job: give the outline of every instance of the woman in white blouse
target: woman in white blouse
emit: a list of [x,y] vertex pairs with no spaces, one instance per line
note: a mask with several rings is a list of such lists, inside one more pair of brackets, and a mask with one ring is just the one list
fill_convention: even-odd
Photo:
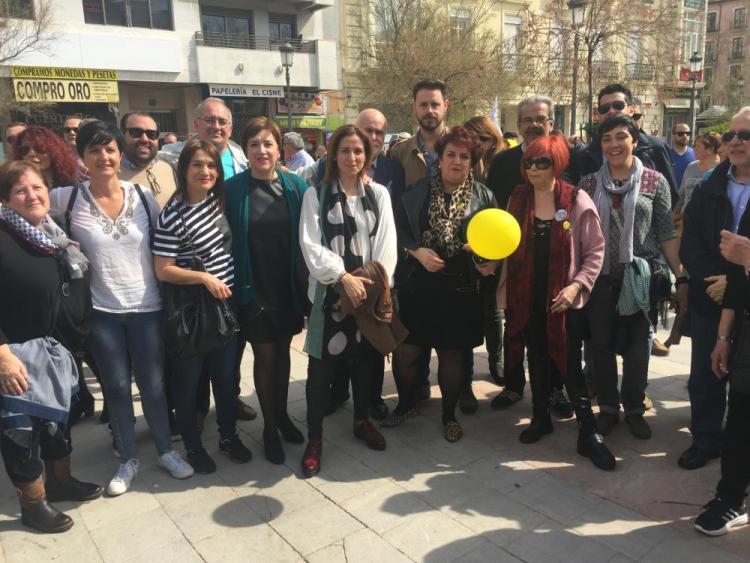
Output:
[[309,356],[308,375],[306,391],[307,403],[308,444],[302,459],[303,474],[308,477],[319,473],[322,448],[322,424],[332,382],[337,369],[347,369],[351,375],[354,405],[354,435],[375,450],[385,450],[385,440],[367,419],[370,382],[378,353],[361,333],[352,317],[342,315],[334,285],[339,285],[356,307],[365,300],[370,280],[349,273],[371,261],[381,262],[392,281],[397,258],[397,240],[389,193],[385,187],[375,183],[364,184],[363,179],[370,162],[370,142],[364,133],[353,125],[346,125],[336,130],[328,144],[328,157],[324,181],[314,189],[307,190],[303,198],[300,226],[300,241],[302,253],[310,272],[308,296],[313,304],[310,316],[305,350]]
[[90,262],[92,299],[94,308],[88,345],[94,360],[100,370],[102,389],[106,398],[120,464],[106,491],[112,497],[127,491],[139,468],[135,443],[134,414],[131,387],[131,365],[140,392],[141,402],[159,457],[159,463],[176,478],[189,478],[194,470],[172,448],[167,412],[163,367],[161,304],[158,285],[154,272],[150,240],[159,212],[159,206],[151,192],[117,178],[124,141],[122,134],[115,126],[93,119],[78,130],[77,150],[89,172],[90,180],[73,187],[60,188],[50,193],[51,215],[67,226],[71,238],[77,241]]

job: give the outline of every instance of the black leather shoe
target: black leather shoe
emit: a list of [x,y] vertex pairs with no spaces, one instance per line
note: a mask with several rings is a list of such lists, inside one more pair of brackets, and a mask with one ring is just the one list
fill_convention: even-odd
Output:
[[529,426],[520,434],[519,439],[522,443],[529,444],[537,442],[544,436],[553,432],[553,428],[551,420],[548,416],[544,418],[533,418]]
[[688,470],[694,470],[705,466],[709,461],[720,457],[720,452],[708,452],[700,449],[693,445],[682,453],[678,461],[678,465],[682,468]]
[[462,412],[469,415],[477,412],[478,408],[478,402],[472,388],[471,383],[468,383],[461,392],[459,399],[459,407]]
[[22,522],[25,525],[45,533],[60,533],[69,530],[73,525],[73,520],[68,516],[49,504],[44,500],[33,502],[25,502],[21,504]]
[[305,439],[302,433],[292,422],[288,417],[285,421],[279,422],[278,427],[279,431],[284,440],[290,443],[299,444],[305,443]]
[[642,414],[634,414],[626,416],[626,422],[632,435],[637,438],[643,440],[650,439],[652,435],[652,432],[650,427],[644,418]]
[[47,479],[45,485],[47,500],[51,502],[71,501],[80,502],[85,502],[93,500],[100,497],[103,493],[103,488],[97,484],[82,482],[71,476],[64,480]]
[[388,416],[389,412],[388,406],[386,404],[381,398],[378,402],[373,402],[369,409],[369,414],[371,419],[378,421],[382,421]]
[[602,412],[598,415],[596,425],[601,435],[606,436],[611,432],[615,425],[619,424],[619,416],[616,414],[606,412]]
[[598,433],[590,433],[588,434],[579,434],[577,445],[577,452],[581,455],[590,459],[595,466],[603,470],[610,471],[615,469],[616,465],[616,459],[605,444],[602,435]]

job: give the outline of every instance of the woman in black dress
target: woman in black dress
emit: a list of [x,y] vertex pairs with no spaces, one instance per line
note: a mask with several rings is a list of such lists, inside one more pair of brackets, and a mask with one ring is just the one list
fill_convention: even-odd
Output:
[[307,185],[297,176],[283,172],[277,166],[280,160],[281,134],[278,126],[265,117],[257,117],[248,121],[242,136],[242,143],[251,167],[226,182],[226,213],[232,232],[235,277],[234,296],[240,308],[241,342],[248,341],[252,345],[254,381],[264,419],[264,451],[268,460],[276,464],[282,464],[286,457],[279,438],[279,431],[286,442],[303,443],[305,438],[292,422],[287,413],[288,388],[290,375],[290,345],[292,337],[302,331],[306,306],[305,288],[306,273],[298,242],[298,230],[302,197]]
[[411,334],[394,354],[394,370],[399,396],[399,404],[392,414],[383,422],[383,426],[395,426],[416,413],[415,385],[418,377],[418,360],[423,348],[435,348],[438,355],[438,379],[443,399],[442,419],[446,439],[453,443],[462,437],[462,428],[454,416],[459,394],[466,381],[465,350],[480,346],[483,341],[482,304],[479,291],[479,282],[482,276],[494,276],[498,262],[485,262],[475,265],[466,240],[466,230],[469,220],[476,212],[497,206],[494,196],[484,185],[474,180],[472,170],[479,158],[479,143],[475,135],[462,126],[456,126],[438,141],[435,147],[439,160],[440,173],[437,177],[424,179],[407,189],[403,197],[403,205],[395,208],[399,247],[408,249],[410,266],[409,280],[398,293],[399,315]]

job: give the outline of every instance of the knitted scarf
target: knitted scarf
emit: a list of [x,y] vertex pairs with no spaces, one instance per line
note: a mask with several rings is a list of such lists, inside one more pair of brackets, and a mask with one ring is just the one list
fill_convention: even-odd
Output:
[[[506,317],[507,344],[505,349],[507,366],[516,366],[523,361],[524,338],[523,331],[530,319],[533,302],[534,273],[534,190],[529,184],[515,188],[508,205],[508,210],[517,220],[521,227],[521,241],[518,248],[508,259],[508,271],[507,291],[509,296]],[[548,304],[566,285],[570,266],[572,237],[570,231],[570,219],[578,188],[560,180],[555,183],[554,193],[556,213],[550,231],[550,248],[548,268]],[[546,338],[550,357],[564,378],[567,374],[567,347],[566,314],[547,314]]]
[[422,238],[422,246],[438,251],[443,257],[451,257],[462,251],[464,243],[461,239],[461,224],[468,212],[473,189],[473,175],[470,173],[466,180],[451,194],[450,205],[446,203],[441,177],[437,176],[430,181],[429,187],[430,191],[428,212],[429,224],[429,229],[424,232]]

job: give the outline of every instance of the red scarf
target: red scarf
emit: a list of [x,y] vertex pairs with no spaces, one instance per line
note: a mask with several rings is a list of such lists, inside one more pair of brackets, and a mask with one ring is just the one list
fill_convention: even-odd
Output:
[[[515,188],[508,205],[508,210],[517,220],[521,228],[521,242],[515,252],[508,258],[507,275],[506,345],[505,350],[506,365],[512,368],[522,363],[524,345],[523,330],[529,321],[533,302],[534,258],[534,189],[529,185],[522,185]],[[554,190],[555,211],[565,210],[565,217],[553,219],[550,231],[550,248],[548,268],[548,299],[550,303],[566,285],[570,267],[572,238],[569,224],[577,191],[577,187],[557,179]],[[549,355],[563,377],[567,376],[567,347],[566,314],[547,314],[547,340]]]

